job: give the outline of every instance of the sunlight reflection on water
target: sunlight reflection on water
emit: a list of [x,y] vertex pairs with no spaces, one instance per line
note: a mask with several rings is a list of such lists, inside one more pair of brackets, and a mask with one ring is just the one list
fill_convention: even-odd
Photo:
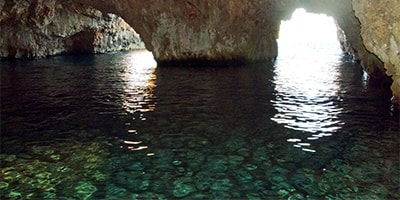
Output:
[[[125,84],[124,89],[124,94],[123,103],[122,107],[129,113],[134,113],[139,111],[143,113],[149,111],[153,111],[156,105],[155,101],[150,100],[155,98],[153,91],[156,85],[155,86],[156,74],[155,76],[156,63],[152,56],[151,52],[145,51],[134,51],[129,53],[124,59],[124,71],[121,75],[123,80]],[[144,120],[146,118],[140,118]]]
[[[133,114],[132,121],[138,120],[143,121],[147,119],[144,113],[154,111],[156,105],[155,96],[153,92],[156,85],[156,77],[155,72],[157,65],[151,52],[144,50],[142,51],[134,51],[125,56],[122,62],[124,66],[123,71],[121,74],[124,85],[124,95],[122,103],[122,107],[125,109],[127,113]],[[142,140],[134,140],[123,139],[124,147],[120,147],[133,151],[148,150],[148,146],[144,144]],[[139,134],[136,129],[127,129],[128,134]],[[129,126],[132,124],[128,123],[125,125]]]
[[[336,35],[336,27],[332,18],[324,15],[306,13],[304,9],[299,9],[294,12],[291,20],[282,22],[278,43],[279,49],[279,55],[275,64],[275,75],[274,79],[275,89],[275,99],[271,101],[278,113],[271,119],[287,128],[301,131],[312,134],[306,140],[316,140],[322,137],[328,136],[340,129],[343,124],[337,117],[343,110],[333,103],[337,95],[340,88],[337,82],[340,73],[337,68],[340,62],[341,50]],[[311,145],[297,138],[289,138],[287,142],[295,142],[294,147],[302,147],[304,151],[314,152],[316,150],[305,148]]]

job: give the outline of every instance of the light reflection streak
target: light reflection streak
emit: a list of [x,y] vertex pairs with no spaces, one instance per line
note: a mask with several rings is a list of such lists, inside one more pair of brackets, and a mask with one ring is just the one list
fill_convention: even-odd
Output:
[[332,18],[324,15],[306,13],[304,9],[299,9],[294,12],[291,21],[282,21],[278,43],[279,47],[279,55],[276,62],[274,82],[275,86],[275,99],[270,101],[278,113],[270,119],[288,128],[310,134],[306,139],[290,138],[286,142],[295,143],[293,146],[308,152],[316,152],[308,141],[314,141],[326,136],[330,136],[335,132],[339,130],[343,124],[336,116],[341,113],[342,109],[336,106],[332,100],[338,93],[340,87],[337,81],[340,75],[337,67],[340,62],[341,50],[336,34],[336,26]]
[[[124,84],[124,90],[122,106],[127,113],[133,114],[132,120],[138,120],[142,121],[146,120],[145,113],[153,111],[156,107],[156,97],[153,92],[156,85],[156,79],[155,70],[157,65],[150,51],[143,50],[141,51],[133,51],[126,55],[123,60],[124,70],[121,78]],[[124,147],[122,147],[132,151],[139,151],[148,149],[148,145],[143,145],[141,140],[133,140],[123,139]],[[128,133],[130,138],[134,135],[138,135],[139,133],[136,127],[131,127],[136,123],[128,123],[125,125],[129,126]],[[149,156],[155,155],[151,152],[145,155]]]
[[141,142],[143,141],[136,141],[138,142],[132,141],[126,141],[125,139],[124,143],[126,144],[130,144],[135,145],[143,143]]
[[[123,62],[126,66],[123,75],[122,79],[125,83],[123,104],[122,106],[127,112],[132,113],[138,112],[138,111],[142,113],[152,111],[155,109],[156,103],[152,100],[156,98],[153,93],[153,90],[156,86],[155,82],[156,78],[155,71],[156,67],[156,63],[153,58],[151,52],[145,51],[133,51],[125,57]],[[140,116],[142,120],[143,115]]]
[[128,146],[127,148],[132,151],[136,151],[143,150],[148,148],[148,146],[140,146],[136,147],[132,146]]

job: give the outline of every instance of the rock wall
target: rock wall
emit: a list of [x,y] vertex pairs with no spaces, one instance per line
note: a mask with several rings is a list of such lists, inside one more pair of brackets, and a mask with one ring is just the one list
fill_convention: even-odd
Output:
[[[274,8],[286,0],[275,1],[255,0],[214,0],[210,1],[200,0],[165,0],[161,1],[155,0],[101,0],[96,2],[96,7],[104,11],[116,13],[123,18],[140,33],[147,49],[153,52],[155,58],[159,64],[174,62],[176,64],[183,63],[187,64],[191,61],[211,63],[228,62],[252,62],[272,60],[277,56],[277,45],[276,41],[280,24],[279,13]],[[90,0],[82,0],[87,4],[91,4]]]
[[98,53],[141,48],[145,47],[139,36],[125,21],[113,14],[104,14],[98,10],[69,1],[45,0],[0,0],[0,9],[1,13],[0,18],[0,58],[16,58],[43,57],[49,55],[55,55],[65,53]]
[[[334,17],[346,39],[343,43],[348,48],[344,48],[359,61],[372,79],[385,79],[383,64],[379,58],[365,49],[360,33],[360,23],[354,14],[351,0],[229,0],[215,0],[211,1],[197,0],[166,0],[162,1],[152,0],[100,0],[96,2],[96,7],[104,11],[115,13],[121,16],[139,32],[148,50],[152,51],[159,64],[173,62],[188,64],[188,61],[206,62],[215,61],[231,61],[250,62],[273,60],[277,55],[277,39],[281,20],[289,18],[295,9],[301,7],[306,8],[309,12],[324,13]],[[91,5],[93,1],[87,0],[81,0],[80,2]]]
[[352,2],[355,13],[361,23],[361,35],[367,49],[377,55],[384,63],[387,75],[392,77],[393,81],[391,89],[394,96],[393,101],[400,107],[400,0],[353,0]]

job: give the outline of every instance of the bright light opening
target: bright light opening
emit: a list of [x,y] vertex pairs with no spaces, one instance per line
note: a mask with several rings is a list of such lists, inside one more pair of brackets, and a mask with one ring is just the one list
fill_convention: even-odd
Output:
[[125,84],[124,88],[125,92],[124,96],[125,95],[122,107],[128,112],[132,114],[138,112],[142,113],[139,117],[142,121],[146,119],[143,115],[143,113],[151,111],[155,110],[155,102],[151,99],[154,99],[153,89],[156,87],[155,83],[156,79],[155,70],[157,65],[150,51],[144,50],[137,50],[129,53],[125,56],[123,62],[125,67],[122,79]]
[[290,20],[281,22],[280,31],[278,42],[281,43],[290,43],[293,45],[301,45],[306,44],[310,45],[315,44],[323,44],[326,46],[334,46],[339,49],[340,49],[339,43],[337,37],[337,29],[333,18],[324,14],[307,13],[304,9],[301,8],[294,11]]
[[[134,136],[140,134],[140,133],[133,124],[135,123],[139,123],[146,120],[146,113],[154,111],[156,107],[156,97],[154,93],[154,89],[156,86],[156,81],[157,77],[155,72],[157,64],[153,57],[152,53],[146,50],[139,50],[135,51],[132,51],[126,54],[123,58],[122,63],[124,67],[121,79],[123,80],[124,88],[122,107],[126,110],[126,112],[131,114],[132,118],[132,123],[130,122],[124,123],[128,128],[127,132],[130,137],[122,138],[124,144],[119,147],[125,148],[131,151],[143,151],[148,150],[149,147],[141,140]],[[155,154],[148,151],[147,155],[151,156]]]
[[316,14],[308,13],[303,9],[297,9],[293,14],[291,20],[281,22],[280,33],[278,41],[278,56],[274,70],[275,98],[272,102],[278,113],[271,119],[287,128],[302,132],[301,136],[295,136],[287,140],[289,143],[294,142],[293,146],[309,152],[315,152],[311,144],[320,138],[330,136],[342,127],[342,123],[337,116],[341,111],[333,101],[340,89],[338,81],[340,74],[338,67],[340,65],[342,52],[337,36],[337,30],[335,22],[333,18],[322,14]]

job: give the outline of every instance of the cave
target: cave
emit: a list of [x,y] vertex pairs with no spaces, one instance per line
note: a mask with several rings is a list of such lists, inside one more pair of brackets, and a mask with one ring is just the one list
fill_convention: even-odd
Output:
[[[279,31],[280,21],[288,18],[295,9],[301,7],[310,12],[326,14],[333,17],[337,24],[343,50],[352,55],[354,59],[360,63],[371,79],[378,83],[391,85],[395,104],[400,95],[399,66],[399,41],[398,6],[395,1],[359,1],[343,0],[334,2],[326,1],[301,0],[297,1],[273,1],[269,0],[245,1],[198,1],[194,0],[184,1],[165,1],[161,4],[155,1],[139,1],[116,0],[98,2],[94,5],[91,1],[63,2],[61,8],[55,1],[48,1],[43,4],[31,4],[39,15],[18,13],[18,9],[23,10],[29,8],[29,3],[2,1],[1,6],[4,13],[1,22],[3,39],[0,51],[2,57],[41,57],[80,50],[91,53],[102,53],[127,49],[144,48],[152,52],[159,65],[188,65],[192,63],[217,64],[215,65],[252,63],[273,61],[277,57],[278,49],[276,41]],[[85,48],[81,48],[82,42],[73,42],[80,37],[72,37],[71,33],[77,33],[81,31],[91,33],[94,41],[84,44]],[[86,6],[91,6],[105,13],[112,13],[118,15],[104,14],[97,10],[85,10]],[[65,25],[60,27],[54,26],[57,20],[64,20]],[[121,16],[129,25],[123,25],[117,16]],[[80,17],[85,19],[78,25],[74,24]],[[82,15],[77,15],[70,12],[71,8]],[[391,12],[381,11],[388,7],[392,8]],[[24,31],[24,26],[30,27],[28,32]],[[96,20],[103,20],[109,22],[96,22]],[[131,25],[136,30],[129,30]]]
[[[399,199],[400,156],[399,113],[395,107],[400,96],[399,77],[400,6],[397,0],[114,0],[0,0],[0,166],[0,199]],[[324,18],[322,24],[307,17],[295,19],[300,14]],[[291,28],[294,22],[303,22]]]

